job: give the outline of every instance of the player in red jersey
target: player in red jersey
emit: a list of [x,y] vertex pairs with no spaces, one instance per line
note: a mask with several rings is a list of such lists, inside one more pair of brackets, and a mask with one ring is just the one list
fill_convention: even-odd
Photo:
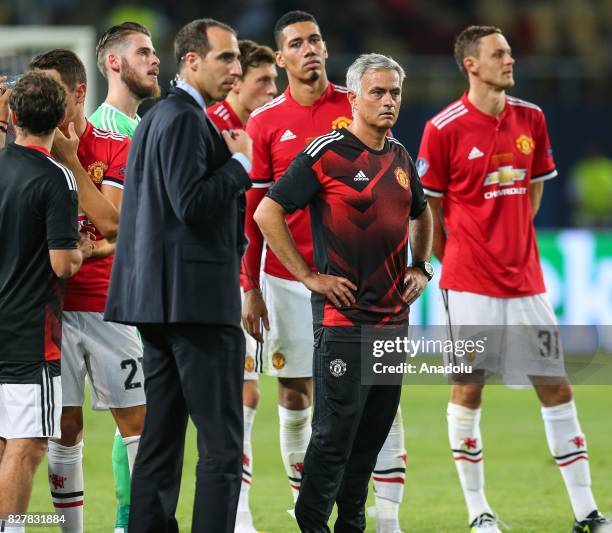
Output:
[[[544,336],[556,327],[556,320],[544,286],[533,222],[541,201],[544,181],[557,175],[548,137],[544,113],[535,105],[505,94],[514,86],[513,71],[514,62],[509,45],[499,29],[491,26],[472,26],[462,32],[455,42],[455,58],[470,87],[463,96],[427,122],[422,139],[417,166],[434,215],[434,253],[442,262],[441,287],[450,325],[538,325]],[[577,416],[571,387],[563,375],[551,384],[533,381],[540,402],[549,448],[561,470],[576,519],[574,531],[603,531],[609,522],[599,514],[592,494],[586,444]],[[481,398],[484,381],[468,384],[454,381],[447,413],[450,443],[467,505],[472,532],[499,532],[494,514],[485,497],[484,482],[483,448],[480,430]],[[521,372],[518,361],[512,359],[519,335],[509,333],[506,340],[488,348],[502,357],[509,379],[515,379],[514,372]],[[543,375],[531,372],[522,377]]]
[[[279,378],[278,403],[281,455],[295,501],[300,489],[304,456],[310,437],[310,410],[312,398],[312,373],[313,329],[310,305],[310,293],[281,263],[272,251],[267,251],[262,277],[264,286],[259,286],[263,240],[261,232],[253,220],[253,213],[269,187],[283,175],[296,155],[313,139],[334,129],[348,126],[352,120],[352,112],[347,96],[347,90],[328,81],[325,66],[328,54],[319,26],[313,16],[301,11],[291,11],[282,16],[275,25],[276,55],[277,65],[286,70],[289,84],[287,89],[270,103],[253,112],[246,128],[253,141],[252,189],[247,192],[246,234],[250,242],[243,261],[242,284],[244,291],[243,321],[246,331],[263,344],[268,373]],[[380,531],[391,531],[399,529],[398,517],[405,474],[405,452],[402,420],[399,410],[374,470],[374,481],[377,509],[377,526]],[[312,233],[308,209],[287,215],[286,219],[293,238],[310,267],[314,272]]]
[[60,440],[49,442],[49,482],[54,506],[66,519],[61,529],[72,532],[83,531],[82,408],[85,376],[89,376],[92,392],[102,403],[110,408],[128,449],[128,456],[132,465],[135,458],[145,414],[141,345],[135,328],[104,322],[103,315],[111,271],[125,169],[130,143],[129,137],[95,128],[85,119],[84,104],[86,92],[86,76],[84,66],[78,57],[69,50],[56,49],[36,56],[31,62],[30,67],[47,73],[63,86],[67,95],[66,115],[55,135],[53,154],[71,169],[76,176],[82,223],[93,225],[96,245],[92,258],[84,263],[79,273],[68,283],[63,316],[62,347],[64,358],[62,365],[63,404]]
[[[207,115],[220,131],[244,128],[252,111],[270,102],[277,93],[276,83],[277,73],[273,50],[249,40],[240,40],[239,44],[242,75],[224,100],[207,108]],[[243,474],[235,528],[236,533],[256,533],[249,507],[249,489],[252,482],[253,468],[253,458],[251,440],[251,434],[259,398],[258,375],[255,369],[255,358],[258,352],[257,345],[251,335],[246,335],[246,347],[243,394],[244,441],[243,448]]]

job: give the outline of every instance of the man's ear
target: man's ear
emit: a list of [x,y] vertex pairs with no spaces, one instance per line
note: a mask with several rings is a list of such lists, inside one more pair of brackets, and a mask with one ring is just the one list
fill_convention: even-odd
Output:
[[77,99],[77,103],[80,104],[84,103],[87,91],[87,85],[84,83],[77,83],[75,90],[75,94]]
[[119,73],[121,68],[121,57],[117,54],[109,53],[106,58],[106,65],[107,69]]
[[353,114],[354,115],[357,108],[357,95],[353,92],[348,90],[347,97],[352,110]]
[[477,74],[478,61],[477,58],[476,58],[472,56],[468,56],[463,59],[463,65],[467,73]]
[[285,68],[286,67],[286,63],[281,51],[277,50],[276,52],[275,50],[275,57],[277,66],[281,68]]
[[194,52],[187,52],[184,57],[184,61],[186,66],[191,70],[197,70],[201,59],[200,55]]

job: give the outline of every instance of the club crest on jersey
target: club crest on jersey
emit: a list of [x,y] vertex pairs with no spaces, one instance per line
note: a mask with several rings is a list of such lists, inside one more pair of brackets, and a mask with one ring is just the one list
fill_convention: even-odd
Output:
[[404,169],[398,166],[395,170],[394,173],[396,179],[400,186],[404,188],[404,189],[408,189],[409,185],[409,181],[408,176]]
[[335,359],[330,362],[329,368],[330,372],[334,377],[338,378],[346,373],[347,365],[343,360],[339,359]]
[[272,364],[275,369],[279,370],[285,367],[286,361],[285,357],[282,353],[278,352],[277,352],[273,354],[272,359]]
[[250,355],[246,355],[245,358],[245,362],[244,367],[245,371],[250,373],[254,371],[255,365],[254,358]]
[[102,183],[105,173],[109,166],[100,161],[96,161],[88,166],[87,171],[90,177],[94,183],[98,184],[98,185]]
[[332,129],[334,130],[347,127],[351,124],[352,120],[351,118],[344,116],[340,116],[338,117],[332,121]]
[[528,155],[532,153],[534,149],[535,145],[534,140],[526,135],[522,134],[516,140],[516,146],[523,154]]

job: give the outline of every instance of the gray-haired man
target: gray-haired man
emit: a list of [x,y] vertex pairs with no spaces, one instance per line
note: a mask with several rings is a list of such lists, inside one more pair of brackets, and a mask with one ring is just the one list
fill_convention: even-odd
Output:
[[[401,385],[383,386],[361,385],[361,338],[365,328],[387,326],[406,327],[410,304],[422,293],[431,275],[429,262],[432,236],[432,222],[422,188],[412,161],[403,146],[385,134],[396,122],[400,107],[403,70],[394,60],[378,54],[359,56],[347,72],[348,97],[353,111],[353,121],[350,125],[315,139],[296,157],[286,173],[260,203],[255,219],[272,250],[288,270],[312,292],[313,323],[315,330],[314,376],[315,396],[312,436],[306,453],[301,489],[296,505],[296,517],[302,531],[325,532],[334,502],[339,506],[335,531],[364,531],[368,482],[398,407]],[[285,215],[310,206],[317,273],[313,273],[292,240],[284,219]],[[409,242],[415,262],[411,268],[406,263]]]

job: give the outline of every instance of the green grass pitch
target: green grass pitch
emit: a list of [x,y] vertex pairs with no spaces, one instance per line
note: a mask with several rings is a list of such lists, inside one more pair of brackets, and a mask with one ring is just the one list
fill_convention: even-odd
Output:
[[[504,521],[512,527],[512,533],[561,533],[570,531],[572,513],[561,477],[548,451],[536,396],[531,390],[509,390],[502,386],[489,386],[485,391],[482,426],[486,464],[487,495],[490,503]],[[408,455],[405,495],[401,510],[402,529],[407,532],[467,532],[465,507],[448,445],[445,415],[448,387],[438,386],[406,386],[403,391],[402,404]],[[261,398],[253,433],[254,461],[254,480],[251,492],[251,506],[257,528],[271,533],[299,531],[295,522],[285,511],[291,507],[292,501],[279,454],[275,380],[265,377],[260,380]],[[114,428],[110,413],[92,412],[87,406],[85,413],[84,461],[85,475],[85,529],[87,533],[111,533],[114,525],[114,498],[110,457]],[[574,388],[582,427],[587,436],[594,490],[601,511],[609,515],[612,510],[612,386],[582,386]],[[177,514],[181,531],[189,531],[194,490],[194,473],[196,458],[194,433],[191,427],[187,439],[182,489]],[[46,461],[36,475],[29,511],[52,512],[46,479]],[[368,531],[374,531],[374,522],[368,521]]]

